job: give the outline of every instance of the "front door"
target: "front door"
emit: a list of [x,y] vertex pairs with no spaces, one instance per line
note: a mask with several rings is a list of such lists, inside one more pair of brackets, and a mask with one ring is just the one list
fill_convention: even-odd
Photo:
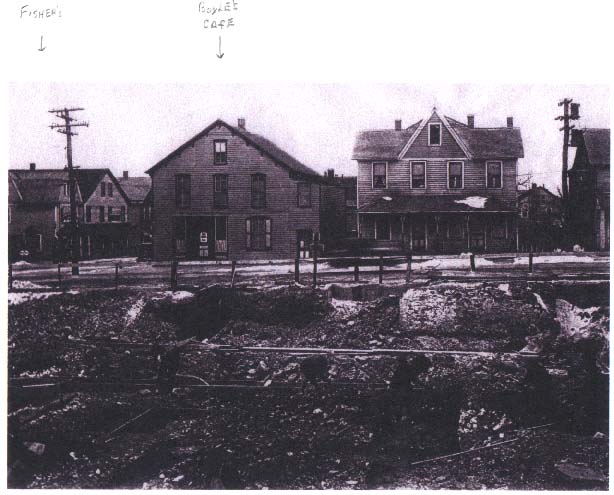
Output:
[[213,217],[188,217],[187,221],[186,244],[186,256],[190,259],[208,259],[215,256],[215,225]]

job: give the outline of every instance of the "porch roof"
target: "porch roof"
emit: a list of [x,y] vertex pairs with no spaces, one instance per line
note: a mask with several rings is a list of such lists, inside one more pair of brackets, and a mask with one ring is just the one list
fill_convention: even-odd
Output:
[[485,212],[491,213],[496,212],[515,213],[515,208],[506,206],[494,197],[489,197],[473,195],[426,195],[414,196],[401,195],[397,196],[384,196],[358,209],[359,213],[393,213],[397,214],[426,212],[435,213],[461,213],[470,212],[474,213]]

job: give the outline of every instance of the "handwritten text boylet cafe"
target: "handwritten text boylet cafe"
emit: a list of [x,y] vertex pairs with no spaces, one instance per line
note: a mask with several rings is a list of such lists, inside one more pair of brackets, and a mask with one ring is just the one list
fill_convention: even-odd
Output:
[[217,29],[221,30],[231,28],[235,26],[235,21],[234,17],[235,13],[238,9],[238,2],[234,0],[228,1],[218,1],[213,0],[209,1],[202,1],[198,3],[198,13],[206,16],[203,22],[203,27],[206,29]]

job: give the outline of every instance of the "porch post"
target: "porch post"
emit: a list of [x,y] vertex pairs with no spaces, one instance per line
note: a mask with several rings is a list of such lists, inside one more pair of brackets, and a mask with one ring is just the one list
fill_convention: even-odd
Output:
[[488,248],[487,239],[487,227],[489,223],[490,219],[489,219],[488,215],[485,215],[484,220],[484,224],[483,228],[484,234],[484,251],[486,252]]
[[424,224],[425,232],[425,251],[428,251],[429,249],[428,227],[428,216],[425,216]]
[[468,252],[471,251],[470,242],[470,219],[469,215],[466,215],[465,219],[466,221],[465,222],[467,237],[467,248]]
[[401,215],[401,238],[403,250],[405,247],[405,214]]
[[409,223],[409,230],[410,246],[410,250],[414,251],[413,250],[413,225],[411,215],[408,215]]

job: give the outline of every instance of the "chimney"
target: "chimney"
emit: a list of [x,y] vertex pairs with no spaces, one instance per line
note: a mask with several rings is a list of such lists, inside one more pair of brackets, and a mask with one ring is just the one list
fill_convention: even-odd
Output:
[[509,128],[514,128],[513,117],[509,116],[511,117],[507,117],[507,127]]
[[334,169],[332,168],[328,169],[327,168],[326,174],[325,174],[327,178],[332,179],[334,179],[335,176]]
[[395,121],[395,130],[397,131],[401,131],[402,129],[402,120],[400,119],[396,120]]
[[129,178],[129,172],[127,171],[123,171],[123,178],[125,179]]
[[532,189],[536,189],[537,188],[537,184],[536,183],[532,183]]
[[246,129],[245,124],[245,119],[243,118],[239,118],[238,121],[238,128],[242,130],[244,130]]
[[467,114],[467,124],[469,128],[474,128],[475,120],[475,118],[473,114],[469,114],[468,116]]
[[36,164],[34,163],[30,163],[29,166],[30,171],[35,171],[36,169]]

